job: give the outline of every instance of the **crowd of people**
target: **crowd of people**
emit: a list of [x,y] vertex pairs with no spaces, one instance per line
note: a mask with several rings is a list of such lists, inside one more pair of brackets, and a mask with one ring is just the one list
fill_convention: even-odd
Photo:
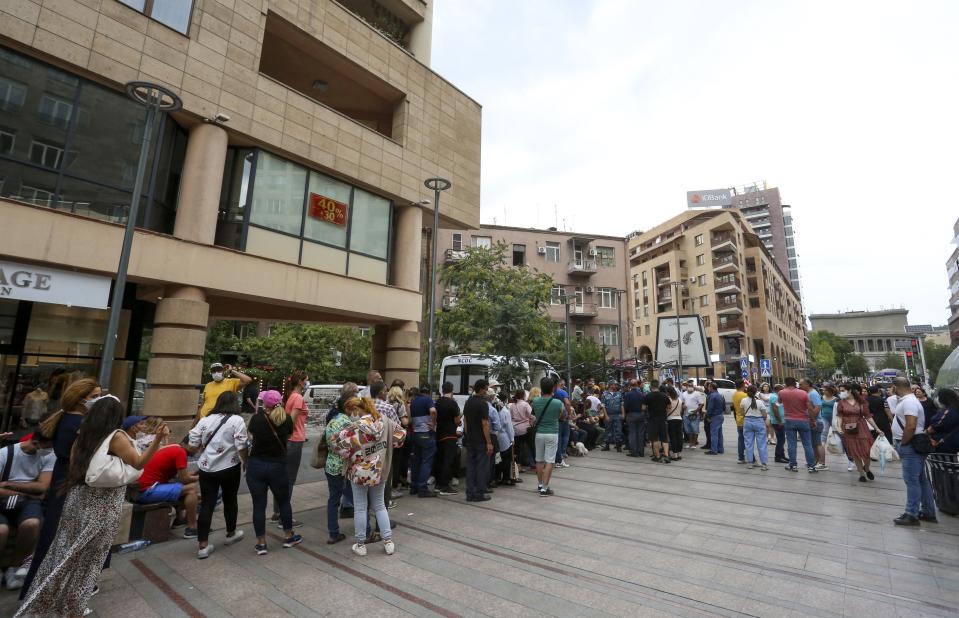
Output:
[[[461,409],[451,383],[442,384],[437,398],[428,386],[409,388],[399,379],[387,385],[377,371],[369,372],[365,388],[347,382],[323,420],[323,432],[310,452],[311,466],[324,469],[328,488],[326,544],[336,544],[346,539],[339,522],[353,519],[353,553],[363,557],[377,541],[388,556],[396,551],[389,511],[404,494],[422,499],[457,495],[464,477],[466,502],[486,502],[498,490],[536,479],[538,497],[553,496],[553,470],[570,466],[570,458],[598,449],[663,464],[682,461],[684,450],[703,449],[706,455],[725,455],[724,422],[729,406],[735,419],[738,463],[767,472],[770,456],[792,473],[799,471],[798,448],[802,444],[805,468],[811,474],[827,471],[826,452],[842,453],[862,484],[875,480],[871,454],[876,440],[889,442],[901,458],[907,497],[904,513],[893,523],[910,526],[937,522],[936,506],[924,459],[931,452],[956,454],[959,449],[959,394],[940,388],[933,399],[920,386],[898,377],[887,390],[853,383],[815,385],[806,379],[754,386],[740,381],[729,403],[714,383],[630,380],[623,384],[576,380],[570,390],[563,379],[549,378],[510,391],[493,380],[477,379]],[[255,554],[268,554],[267,523],[283,530],[282,547],[291,548],[303,542],[291,499],[303,455],[310,408],[303,397],[309,384],[305,371],[292,372],[280,390],[256,391],[247,375],[216,362],[192,428],[181,441],[170,443],[168,426],[156,419],[127,415],[123,405],[91,379],[75,380],[62,394],[62,408],[46,417],[32,434],[0,450],[0,548],[12,532],[17,536],[4,578],[8,588],[20,590],[23,601],[17,616],[84,614],[116,537],[123,500],[176,505],[174,528],[183,528],[182,537],[197,541],[196,556],[202,560],[214,553],[211,530],[214,511],[221,503],[225,524],[221,543],[229,546],[245,538],[238,524],[238,492],[244,480],[251,494]]]

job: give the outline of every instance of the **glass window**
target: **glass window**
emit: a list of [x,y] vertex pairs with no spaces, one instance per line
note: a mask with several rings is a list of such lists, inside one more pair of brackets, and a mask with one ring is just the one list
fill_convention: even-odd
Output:
[[612,288],[598,288],[599,308],[616,308],[616,299],[617,295],[615,290]]
[[193,0],[118,0],[123,4],[150,17],[155,20],[183,34],[188,32],[193,5]]
[[562,304],[565,293],[565,289],[562,285],[554,284],[551,290],[551,305],[557,305]]
[[492,238],[488,236],[472,236],[472,246],[478,248],[484,248],[489,249],[492,245]]
[[870,339],[866,341],[867,345],[867,348],[869,352],[873,352],[874,350],[874,340]]
[[390,201],[386,199],[357,188],[354,192],[352,212],[352,221],[350,225],[350,250],[385,260],[388,256],[391,207]]
[[704,265],[705,263],[705,258],[704,254],[700,254],[696,256],[696,264],[699,265]]
[[513,266],[518,267],[525,265],[525,260],[526,246],[522,244],[513,244],[512,253],[512,262]]
[[602,267],[615,267],[615,247],[597,246],[596,249],[596,256],[597,264]]
[[12,154],[15,143],[15,133],[6,131],[0,129],[0,154]]
[[695,236],[695,246],[700,246],[704,244],[704,238],[702,234],[700,234]]
[[61,128],[65,129],[69,122],[73,109],[73,105],[70,101],[48,94],[43,94],[38,107],[38,115],[43,122]]
[[[125,222],[131,197],[131,192],[110,189],[91,183],[64,177],[61,182],[58,202],[55,207],[56,209],[99,219],[118,223]],[[144,210],[141,202],[140,210]]]
[[23,105],[25,101],[27,90],[27,86],[22,83],[2,77],[0,77],[0,109],[7,111],[18,111]]
[[251,223],[290,234],[299,235],[302,227],[307,175],[307,169],[260,150],[258,157],[253,194],[253,205],[251,215]]
[[615,346],[619,344],[618,326],[614,325],[600,325],[599,330],[601,343],[610,346]]
[[[312,216],[308,210],[305,222],[304,237],[338,247],[346,247],[347,235],[347,220],[340,224],[325,220],[317,216]],[[348,206],[350,202],[351,187],[347,184],[311,170],[309,184],[309,193],[334,200]],[[357,225],[356,216],[354,213],[352,224],[354,231]],[[259,186],[259,169],[254,183]]]
[[703,323],[704,327],[708,327],[710,324],[710,316],[706,315],[708,316],[702,316]]
[[644,334],[646,335],[650,335],[650,325],[645,325],[644,330]]
[[546,262],[560,262],[560,243],[554,242],[546,242]]
[[706,285],[706,275],[699,275],[698,278],[698,285],[702,286]]
[[703,307],[708,306],[708,299],[709,299],[708,295],[704,295],[700,296],[700,307]]
[[451,248],[455,251],[461,251],[463,248],[463,239],[461,233],[453,233],[452,236]]
[[51,144],[36,140],[31,143],[30,156],[30,161],[42,166],[55,169],[59,168],[62,160],[63,148],[57,145]]

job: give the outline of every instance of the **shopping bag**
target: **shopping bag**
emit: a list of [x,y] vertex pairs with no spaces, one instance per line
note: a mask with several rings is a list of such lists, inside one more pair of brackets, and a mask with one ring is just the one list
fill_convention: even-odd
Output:
[[843,449],[840,436],[831,426],[828,432],[826,444],[827,451],[832,454],[843,454]]

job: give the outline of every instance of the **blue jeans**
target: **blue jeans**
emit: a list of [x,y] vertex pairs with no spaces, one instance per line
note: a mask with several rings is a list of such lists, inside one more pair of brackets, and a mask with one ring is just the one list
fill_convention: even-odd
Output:
[[741,461],[745,460],[745,448],[744,427],[737,426],[737,452],[738,460]]
[[436,449],[435,432],[417,432],[413,434],[413,447],[411,461],[411,492],[428,491],[427,482],[432,470]]
[[354,503],[354,525],[356,542],[362,544],[367,536],[368,514],[368,507],[373,509],[381,537],[386,541],[392,538],[390,523],[384,499],[384,495],[387,479],[383,477],[378,485],[372,487],[352,484],[352,491]]
[[634,413],[627,413],[628,437],[628,447],[632,455],[643,456],[646,437],[646,429],[648,417],[645,413]]
[[775,456],[776,460],[781,460],[785,459],[785,424],[774,424],[773,427],[776,435]]
[[925,465],[926,455],[917,454],[911,444],[901,444],[898,450],[902,463],[902,476],[907,489],[905,512],[917,518],[920,513],[934,517],[936,513],[936,508],[932,486],[928,478]]
[[717,414],[710,417],[710,451],[714,453],[724,453],[723,438],[723,434],[722,429],[724,421],[724,416],[721,414]]
[[352,491],[344,492],[347,482],[342,475],[333,476],[328,473],[326,473],[329,494],[327,504],[327,521],[329,537],[332,538],[336,536],[340,533],[338,513],[342,499],[345,504],[345,499],[347,495],[349,496],[350,508],[352,508]]
[[568,421],[560,421],[559,426],[557,450],[555,458],[555,464],[560,464],[563,460],[569,443],[570,433],[570,426]]
[[247,465],[246,480],[249,488],[253,505],[252,519],[255,535],[259,538],[265,537],[265,523],[268,491],[272,493],[280,515],[280,519],[284,530],[288,532],[293,529],[293,520],[286,463],[265,461],[257,457],[249,457]]
[[685,433],[689,436],[695,435],[700,432],[700,421],[699,417],[693,418],[687,415],[683,420],[683,425]]
[[761,417],[746,417],[743,429],[744,440],[745,444],[745,457],[747,462],[751,464],[754,463],[754,450],[758,447],[760,463],[764,465],[768,464],[768,457],[766,427],[765,423]]
[[793,467],[797,467],[797,432],[802,442],[807,468],[811,468],[815,466],[816,461],[811,438],[811,428],[808,420],[794,420],[786,419],[785,424],[788,451],[789,465]]
[[605,444],[609,445],[612,443],[619,447],[624,443],[622,428],[622,416],[619,414],[609,414],[609,421],[605,438]]

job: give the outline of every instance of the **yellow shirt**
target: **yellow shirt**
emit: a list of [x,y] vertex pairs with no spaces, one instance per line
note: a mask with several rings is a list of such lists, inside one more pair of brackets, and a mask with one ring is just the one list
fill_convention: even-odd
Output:
[[241,382],[239,378],[224,378],[221,382],[211,381],[206,384],[203,390],[203,402],[198,417],[202,419],[212,410],[219,396],[225,392],[236,392],[240,390]]
[[741,405],[742,400],[748,397],[747,393],[737,390],[732,396],[732,401],[737,427],[743,427],[745,416],[742,410]]

